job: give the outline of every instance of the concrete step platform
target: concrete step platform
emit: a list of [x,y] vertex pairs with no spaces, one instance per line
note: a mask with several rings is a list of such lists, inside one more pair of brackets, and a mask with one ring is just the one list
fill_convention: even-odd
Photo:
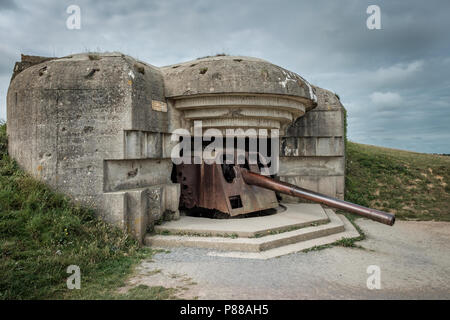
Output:
[[342,239],[349,239],[356,238],[360,236],[359,232],[355,228],[348,219],[341,215],[337,215],[343,222],[345,231],[321,237],[295,243],[259,252],[225,251],[214,251],[208,252],[208,256],[214,256],[234,258],[255,259],[269,259],[278,257],[298,252],[315,247],[330,244]]
[[[194,233],[202,234],[222,232],[227,235],[242,233],[245,236],[211,236],[147,234],[144,241],[145,244],[154,247],[191,247],[206,248],[216,250],[208,254],[213,255],[240,258],[267,259],[299,251],[316,246],[332,243],[340,239],[357,237],[360,235],[353,226],[345,217],[336,215],[333,211],[328,209],[324,210],[319,204],[304,204],[292,205],[288,204],[287,211],[270,216],[242,219],[212,220],[204,225],[202,220],[197,224],[191,219],[206,219],[204,218],[183,217],[175,223],[171,222],[167,223],[172,228],[162,229],[167,224],[162,225],[160,230],[175,230],[181,234],[185,229],[185,234]],[[322,221],[319,225],[297,227],[300,223],[295,215],[296,210],[300,210],[296,215],[305,219],[304,215],[309,216],[309,220]],[[274,232],[259,219],[279,216],[279,219],[274,219]],[[286,222],[288,217],[292,218],[291,225],[295,226],[296,230],[281,232],[285,230],[289,230],[289,226]],[[261,237],[251,237],[251,235],[259,234],[260,230],[268,230],[269,234]],[[223,230],[216,226],[211,222],[223,221]],[[188,224],[184,230],[182,222],[187,218]],[[245,223],[249,219],[256,219],[254,223]],[[234,221],[242,223],[236,225]],[[224,222],[231,221],[229,225]]]
[[218,219],[184,216],[175,221],[171,221],[155,227],[155,232],[158,234],[207,236],[236,237],[242,237],[249,238],[260,237],[310,226],[322,224],[329,222],[329,218],[322,206],[315,204],[289,204],[282,206],[286,209],[275,214],[264,216],[248,218]]

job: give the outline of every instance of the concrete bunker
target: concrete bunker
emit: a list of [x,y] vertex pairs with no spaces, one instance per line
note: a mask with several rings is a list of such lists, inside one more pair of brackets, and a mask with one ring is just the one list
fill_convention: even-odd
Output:
[[[180,128],[192,132],[195,121],[202,121],[203,129],[215,128],[221,131],[231,128],[279,130],[279,179],[334,197],[343,198],[345,167],[344,132],[344,109],[337,96],[331,92],[312,85],[295,73],[260,59],[245,57],[223,56],[210,57],[159,68],[120,53],[83,53],[60,58],[22,56],[22,61],[16,64],[7,97],[9,152],[25,170],[59,191],[72,197],[74,201],[95,208],[101,218],[128,231],[141,241],[158,221],[179,218],[181,185],[173,180],[173,165],[171,159],[171,151],[176,142],[171,140],[172,131]],[[299,202],[297,198],[281,195],[281,202]],[[234,199],[237,207],[240,200]]]

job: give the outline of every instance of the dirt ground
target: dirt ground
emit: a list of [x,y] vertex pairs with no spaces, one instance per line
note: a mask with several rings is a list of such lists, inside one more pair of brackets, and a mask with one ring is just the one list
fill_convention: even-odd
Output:
[[[179,248],[156,254],[151,261],[142,262],[136,270],[136,274],[128,282],[128,286],[121,291],[140,284],[178,288],[177,297],[184,299],[450,299],[450,222],[429,222],[397,221],[393,228],[364,219],[358,219],[357,223],[366,233],[367,239],[357,243],[364,248],[335,247],[304,253],[297,253],[269,260],[256,260],[210,256],[211,250],[205,249]],[[367,279],[372,275],[367,273],[367,268],[372,265],[379,266],[381,289],[367,289]]]

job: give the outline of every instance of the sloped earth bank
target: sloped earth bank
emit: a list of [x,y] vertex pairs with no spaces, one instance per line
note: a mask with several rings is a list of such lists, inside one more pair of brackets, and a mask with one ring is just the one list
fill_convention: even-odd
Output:
[[[176,297],[184,299],[380,299],[450,299],[450,222],[431,222],[397,221],[394,227],[385,226],[366,219],[356,219],[357,223],[366,234],[366,239],[357,243],[364,248],[335,247],[304,253],[299,253],[268,260],[254,260],[220,257],[208,255],[211,251],[206,249],[176,248],[155,255],[152,261],[142,262],[138,267],[135,274],[120,291],[125,292],[130,288],[140,284],[176,288]],[[381,289],[367,289],[368,274],[367,269],[372,264],[380,267]]]

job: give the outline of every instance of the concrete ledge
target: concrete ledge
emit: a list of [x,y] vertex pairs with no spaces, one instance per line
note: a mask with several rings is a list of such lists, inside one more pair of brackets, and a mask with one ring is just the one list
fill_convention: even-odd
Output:
[[267,259],[274,258],[298,252],[318,246],[330,244],[342,239],[348,239],[355,238],[360,236],[359,232],[355,228],[343,215],[337,215],[343,222],[345,231],[318,238],[300,242],[260,252],[240,252],[236,251],[232,252],[217,251],[209,252],[208,256],[216,256],[233,258],[254,259]]
[[215,219],[184,216],[177,221],[171,221],[155,227],[155,231],[160,234],[165,233],[172,235],[228,236],[233,236],[250,238],[251,237],[266,236],[275,233],[297,229],[308,226],[326,223],[329,219],[323,208],[317,204],[309,204],[303,203],[301,204],[290,204],[286,206],[286,210],[272,215],[259,217],[236,219]]
[[166,235],[151,235],[147,234],[145,238],[144,243],[149,246],[160,247],[191,247],[206,248],[220,250],[226,250],[257,253],[288,245],[292,245],[302,241],[306,241],[344,232],[345,228],[344,222],[331,210],[327,210],[327,214],[330,222],[322,225],[307,227],[295,230],[266,236],[259,238],[239,238],[217,237],[188,236]]

